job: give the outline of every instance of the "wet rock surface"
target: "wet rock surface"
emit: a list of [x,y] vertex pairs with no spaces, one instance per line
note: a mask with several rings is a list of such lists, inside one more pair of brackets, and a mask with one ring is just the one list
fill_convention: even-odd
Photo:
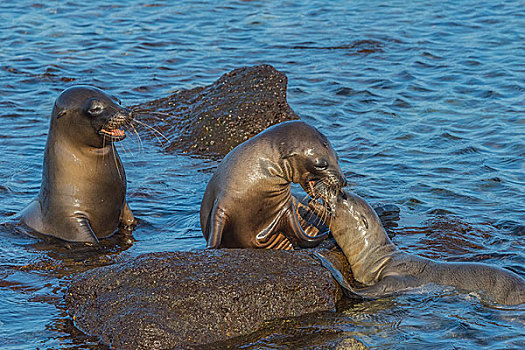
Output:
[[166,97],[131,107],[135,112],[136,119],[156,129],[156,131],[144,126],[140,127],[140,134],[147,134],[158,139],[166,150],[183,152],[199,156],[221,157],[227,154],[231,149],[272,125],[285,121],[299,119],[286,101],[287,85],[287,76],[269,65],[239,68],[225,74],[211,85],[178,92]]
[[[341,290],[330,275],[308,251],[286,251],[239,249],[224,249],[189,252],[177,252],[146,254],[134,259],[113,265],[94,269],[76,277],[70,285],[66,298],[66,304],[76,326],[87,334],[99,337],[102,343],[115,348],[141,348],[145,349],[184,348],[223,341],[252,333],[264,327],[267,321],[298,316],[323,311],[335,311],[337,302],[342,298]],[[319,251],[343,271],[349,271],[345,257],[328,240]]]

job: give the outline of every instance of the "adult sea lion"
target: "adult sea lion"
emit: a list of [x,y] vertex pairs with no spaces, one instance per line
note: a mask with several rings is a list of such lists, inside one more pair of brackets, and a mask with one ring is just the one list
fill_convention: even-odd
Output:
[[331,203],[332,213],[326,213],[326,208],[313,201],[310,206],[317,215],[325,215],[328,219],[330,229],[335,239],[347,258],[355,280],[364,286],[363,288],[352,288],[348,284],[329,262],[321,257],[322,264],[329,269],[339,283],[351,293],[366,297],[378,297],[393,294],[397,292],[431,283],[456,287],[461,290],[476,292],[500,304],[511,305],[525,303],[525,280],[516,274],[507,270],[481,263],[455,262],[440,262],[408,254],[400,250],[391,242],[374,210],[362,198],[341,190]]
[[290,121],[274,125],[230,151],[220,164],[208,184],[201,204],[200,217],[201,227],[209,248],[240,248],[247,247],[260,248],[291,249],[295,246],[303,247],[316,245],[327,236],[327,232],[319,234],[315,226],[300,227],[302,221],[297,214],[299,202],[291,193],[291,182],[300,184],[307,193],[315,197],[317,186],[336,191],[345,185],[346,181],[337,161],[337,156],[326,137],[313,127],[301,121]]
[[134,218],[126,202],[126,177],[121,161],[113,143],[125,139],[126,133],[121,128],[133,120],[131,111],[120,106],[116,100],[97,88],[84,86],[68,88],[56,100],[53,109],[44,157],[41,189],[38,195],[21,213],[21,222],[39,233],[56,237],[67,241],[96,243],[102,238],[110,236],[116,232],[119,225],[130,226],[134,225]]

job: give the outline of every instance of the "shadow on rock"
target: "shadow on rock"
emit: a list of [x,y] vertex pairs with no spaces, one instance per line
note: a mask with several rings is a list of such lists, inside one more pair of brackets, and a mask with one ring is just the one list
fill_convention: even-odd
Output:
[[[345,316],[340,313],[328,312],[319,312],[298,317],[286,319],[280,319],[267,322],[264,328],[249,335],[236,338],[223,342],[211,344],[206,344],[204,348],[208,350],[237,349],[255,350],[262,349],[290,349],[313,350],[323,349],[346,350],[363,350],[368,348],[356,338],[355,332],[345,327],[345,321],[341,320]],[[348,308],[352,305],[356,305],[356,301],[346,299],[341,303],[341,307]],[[350,305],[345,305],[347,301]]]
[[234,147],[273,125],[285,121],[299,119],[286,101],[287,85],[287,76],[269,65],[239,68],[225,74],[211,85],[177,92],[167,97],[144,103],[131,107],[140,123],[146,123],[138,126],[140,133],[157,139],[167,151],[178,151],[195,155],[216,158],[222,158]]

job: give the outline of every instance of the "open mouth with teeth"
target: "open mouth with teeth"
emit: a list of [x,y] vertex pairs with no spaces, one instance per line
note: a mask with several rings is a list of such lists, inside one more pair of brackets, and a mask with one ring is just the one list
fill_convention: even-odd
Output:
[[112,141],[118,141],[123,140],[126,136],[125,131],[119,127],[107,125],[100,129],[99,134],[103,135],[106,138]]

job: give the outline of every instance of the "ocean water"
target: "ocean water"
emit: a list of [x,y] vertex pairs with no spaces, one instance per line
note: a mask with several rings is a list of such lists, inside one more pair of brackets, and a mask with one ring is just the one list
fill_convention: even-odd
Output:
[[[393,241],[400,247],[414,254],[450,261],[480,261],[511,269],[525,278],[525,7],[522,1],[298,1],[118,1],[111,5],[99,0],[87,2],[22,0],[0,3],[0,149],[0,195],[0,275],[0,349],[103,349],[95,339],[83,336],[66,313],[62,297],[69,280],[82,271],[148,252],[201,249],[206,245],[200,231],[198,213],[204,188],[218,162],[163,151],[156,141],[131,136],[117,145],[128,176],[128,203],[140,221],[132,242],[111,241],[98,251],[66,249],[25,236],[14,226],[12,217],[39,193],[43,153],[53,102],[63,89],[73,85],[91,84],[119,97],[125,106],[163,97],[175,91],[210,84],[232,68],[267,63],[288,75],[288,101],[296,113],[327,135],[340,157],[340,164],[351,184],[350,189],[373,204],[395,205],[401,210]],[[335,342],[354,337],[375,349],[419,348],[436,349],[517,349],[525,347],[525,311],[522,307],[497,307],[451,289],[429,289],[385,299],[342,306],[338,312],[319,315],[298,328],[281,330],[251,338],[243,348],[330,348]]]

